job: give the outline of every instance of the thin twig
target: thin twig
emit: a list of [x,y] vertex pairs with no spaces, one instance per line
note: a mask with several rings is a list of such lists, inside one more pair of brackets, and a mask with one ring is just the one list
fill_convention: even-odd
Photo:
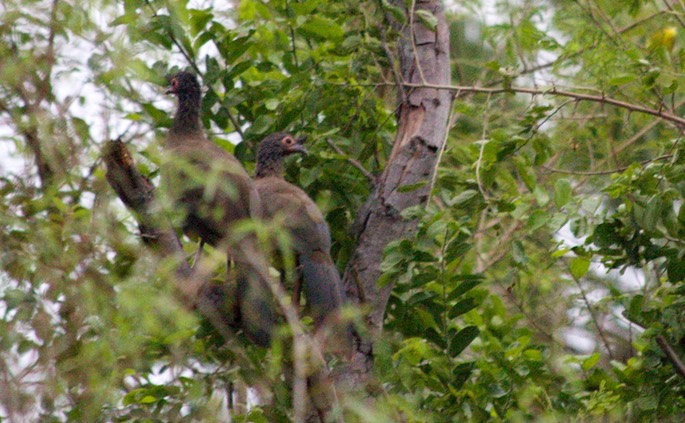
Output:
[[574,281],[578,287],[580,291],[581,296],[589,312],[594,325],[608,353],[611,360],[615,359],[614,358],[613,353],[611,349],[608,341],[601,326],[600,325],[594,309],[590,303],[582,286],[579,279],[572,274],[569,268],[569,273]]
[[392,52],[389,48],[387,43],[385,31],[381,30],[381,43],[384,51],[389,61],[390,68],[392,73],[401,98],[401,103],[399,104],[404,104],[408,103],[408,96],[404,87],[402,78],[399,72],[396,68],[396,64],[397,62]]
[[422,83],[428,83],[424,75],[421,64],[419,58],[418,50],[416,45],[415,28],[414,22],[415,12],[415,6],[416,8],[415,0],[412,0],[411,6],[411,10],[409,12],[409,35],[411,39],[411,44],[413,52],[414,59],[418,73]]
[[[626,166],[619,168],[610,170],[602,171],[575,171],[559,169],[548,167],[542,164],[541,167],[551,172],[565,174],[587,176],[604,175],[622,172],[626,170],[631,166]],[[643,166],[647,165],[656,161],[666,160],[672,158],[674,154],[668,154],[652,159],[646,160],[639,163]]]
[[482,185],[482,182],[480,176],[480,169],[484,153],[484,148],[487,142],[486,137],[488,128],[490,100],[491,98],[491,94],[488,95],[485,106],[485,110],[483,118],[483,127],[481,139],[480,141],[481,143],[479,155],[476,164],[476,175],[477,185],[481,194],[487,202],[488,198]]
[[196,265],[200,260],[202,255],[204,244],[205,246],[205,240],[201,239],[198,245],[198,247],[196,253],[194,257],[193,263],[190,269],[194,269]]
[[[293,56],[296,67],[299,69],[299,64],[297,54],[295,39],[295,34],[294,29],[289,20],[288,23],[291,41],[292,51]],[[290,1],[286,0],[285,5],[286,11],[286,15],[289,19],[291,18],[290,13]]]
[[338,154],[345,157],[345,158],[349,163],[360,171],[364,175],[371,185],[375,185],[376,181],[376,177],[369,171],[359,162],[355,159],[350,157],[341,149],[330,139],[326,139],[327,144]]
[[441,162],[444,153],[446,149],[447,142],[449,137],[450,131],[455,124],[457,113],[454,112],[453,107],[455,99],[459,97],[460,93],[458,92],[450,96],[450,104],[448,116],[447,120],[448,124],[447,129],[439,152],[438,157],[436,164],[436,169],[432,177],[429,187],[428,194],[429,196],[426,202],[426,208],[431,203],[431,199],[434,187],[438,177],[438,173],[437,169]]
[[[540,95],[549,95],[572,98],[581,101],[587,101],[610,105],[631,111],[659,117],[674,124],[681,130],[685,129],[685,118],[677,116],[662,109],[654,109],[620,100],[603,95],[596,95],[580,93],[562,90],[553,87],[546,89],[538,89],[523,87],[492,88],[472,86],[462,86],[435,84],[418,84],[405,82],[403,86],[413,88],[428,88],[440,90],[446,90],[465,93],[501,94],[506,93],[516,93],[527,94],[535,96]],[[385,85],[383,84],[373,84],[376,85]]]
[[674,367],[676,371],[681,377],[685,378],[685,366],[671,346],[668,343],[663,336],[659,335],[656,338],[657,343]]
[[[484,208],[480,213],[478,221],[478,226],[476,231],[473,235],[475,242],[475,247],[476,269],[484,269],[483,261],[482,246],[485,234],[485,232],[483,229],[484,223],[488,213],[488,209]],[[498,243],[498,245],[502,246],[502,243]]]
[[482,260],[481,267],[477,267],[477,273],[481,273],[492,266],[507,255],[511,249],[506,246],[510,241],[518,229],[522,226],[522,222],[515,219],[503,233],[498,236],[497,241],[499,249],[494,251],[484,259]]
[[[587,48],[582,48],[574,52],[555,59],[545,63],[528,68],[524,68],[519,75],[523,75],[532,73],[552,67],[562,60],[568,60],[581,55],[587,51],[596,48],[599,43],[599,39]],[[668,12],[664,10],[659,11],[654,13],[630,24],[617,31],[619,35],[630,31],[642,24],[650,20]],[[491,82],[489,85],[498,85],[502,83],[504,79],[500,79]]]
[[57,9],[59,0],[53,0],[51,7],[49,28],[48,43],[46,52],[44,56],[46,65],[47,65],[46,73],[41,80],[36,81],[37,95],[33,105],[37,107],[48,95],[50,91],[50,86],[52,78],[52,72],[55,61],[54,45],[55,37],[57,30]]
[[671,13],[679,23],[681,27],[685,28],[685,21],[680,17],[680,13],[676,12],[673,8],[671,4],[666,0],[663,0],[663,2],[666,7]]

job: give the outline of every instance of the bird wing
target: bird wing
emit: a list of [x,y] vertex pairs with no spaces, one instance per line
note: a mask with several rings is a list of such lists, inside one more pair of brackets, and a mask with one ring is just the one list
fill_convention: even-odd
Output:
[[328,226],[320,210],[310,197],[301,189],[281,178],[273,177],[269,177],[256,180],[256,186],[262,200],[262,205],[266,216],[270,218],[281,217],[284,224],[292,235],[296,250],[301,253],[313,250],[330,251],[330,234]]
[[208,243],[215,244],[225,236],[231,223],[251,216],[251,209],[254,205],[252,200],[254,188],[248,174],[237,159],[222,149],[205,139],[202,143],[197,142],[175,147],[170,150],[170,156],[165,165],[166,180],[164,184],[169,192],[170,196],[185,208],[179,212],[186,215],[185,233],[202,236]]

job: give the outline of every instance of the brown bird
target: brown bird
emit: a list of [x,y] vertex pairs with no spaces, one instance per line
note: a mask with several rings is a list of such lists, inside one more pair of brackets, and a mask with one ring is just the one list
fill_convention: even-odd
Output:
[[255,184],[262,200],[265,217],[270,218],[280,215],[284,217],[283,223],[291,236],[298,263],[300,267],[305,297],[315,323],[319,327],[343,305],[343,294],[340,276],[330,256],[331,240],[329,228],[321,212],[312,199],[300,188],[286,181],[283,176],[284,156],[296,153],[306,153],[303,143],[306,138],[295,139],[292,135],[285,133],[275,133],[266,137],[259,145],[255,178]]
[[202,241],[214,246],[227,249],[229,259],[235,262],[237,278],[237,315],[235,320],[239,320],[246,335],[258,345],[266,346],[270,344],[272,327],[275,320],[268,279],[268,267],[264,257],[257,247],[256,239],[252,236],[235,239],[234,225],[241,220],[253,217],[261,217],[261,204],[254,184],[240,162],[233,156],[207,139],[204,133],[199,116],[201,92],[197,78],[190,72],[180,72],[171,78],[167,94],[175,94],[178,99],[178,108],[166,140],[165,148],[170,154],[170,161],[162,170],[166,191],[177,208],[175,212],[182,222],[184,232],[190,236],[199,236]]

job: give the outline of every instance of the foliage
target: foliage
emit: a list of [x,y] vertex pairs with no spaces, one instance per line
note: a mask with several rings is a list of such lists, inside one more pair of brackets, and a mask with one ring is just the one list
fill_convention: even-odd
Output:
[[[387,309],[384,336],[375,346],[375,407],[365,410],[353,396],[345,402],[347,419],[388,421],[521,420],[682,420],[685,382],[656,339],[662,339],[685,361],[685,173],[682,149],[682,116],[685,52],[681,4],[626,1],[531,2],[448,2],[455,90],[452,126],[428,207],[402,212],[420,222],[416,233],[387,247],[379,284],[396,283]],[[146,0],[70,2],[6,1],[0,33],[0,107],[2,144],[32,164],[0,173],[0,334],[0,417],[42,420],[216,420],[224,416],[226,392],[241,403],[240,384],[247,381],[263,401],[247,411],[232,407],[248,421],[287,421],[291,414],[290,387],[282,376],[289,346],[277,344],[269,352],[246,346],[238,339],[224,346],[207,326],[174,299],[168,271],[141,244],[134,221],[105,183],[99,149],[108,138],[121,137],[135,153],[142,172],[158,184],[159,144],[170,124],[171,101],[161,99],[166,76],[184,67],[203,75],[203,122],[212,139],[252,169],[257,142],[269,132],[285,130],[309,135],[310,155],[288,169],[288,177],[316,199],[332,229],[334,258],[342,272],[355,245],[353,221],[372,188],[359,166],[378,174],[389,158],[395,131],[396,94],[393,49],[398,34],[388,21],[409,24],[404,9],[386,1],[243,1],[225,8],[205,2]],[[424,12],[418,20],[432,28],[436,17]],[[502,87],[504,93],[489,93],[472,87]],[[197,246],[185,239],[189,260]],[[550,87],[577,95],[560,97]],[[515,94],[521,86],[536,93]],[[600,101],[581,100],[591,94]]]

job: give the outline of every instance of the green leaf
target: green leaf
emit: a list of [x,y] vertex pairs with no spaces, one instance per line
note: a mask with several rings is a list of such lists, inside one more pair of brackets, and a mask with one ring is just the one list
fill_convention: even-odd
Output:
[[662,200],[660,195],[654,195],[649,201],[646,206],[640,222],[645,230],[650,231],[654,231],[661,215],[662,207]]
[[520,240],[515,240],[512,244],[512,257],[515,263],[522,265],[526,265],[528,262],[528,258],[525,252],[523,245]]
[[473,198],[477,195],[478,195],[478,191],[474,190],[464,190],[458,195],[452,199],[450,201],[450,206],[458,206],[467,202]]
[[267,110],[272,111],[276,110],[278,107],[280,103],[281,102],[277,99],[268,99],[264,104]]
[[582,366],[583,370],[588,371],[594,367],[599,361],[601,357],[599,353],[595,353],[590,356],[584,360],[583,359]]
[[548,192],[539,185],[536,185],[534,190],[533,193],[537,202],[540,207],[545,207],[549,202],[549,196]]
[[72,120],[72,124],[77,134],[82,141],[86,141],[90,135],[90,125],[86,124],[88,123],[82,119],[73,116]]
[[679,282],[685,280],[685,257],[681,257],[677,254],[673,254],[667,259],[666,266],[667,271],[668,275],[668,278],[671,283]]
[[479,329],[475,326],[467,326],[458,332],[451,341],[449,348],[449,352],[452,357],[456,357],[465,349],[466,349],[479,334]]
[[192,9],[190,11],[191,34],[195,37],[213,18],[213,14],[205,10],[200,10]]
[[319,15],[311,15],[305,24],[301,26],[301,30],[310,35],[320,38],[330,40],[338,40],[342,39],[344,35],[344,31],[342,27],[332,19]]
[[247,61],[239,62],[232,66],[227,74],[227,77],[232,78],[233,78],[241,74],[253,66],[253,62],[249,60],[245,60]]
[[395,20],[400,24],[403,24],[407,22],[405,11],[398,7],[390,4],[387,0],[383,0],[382,5],[383,9],[390,13]]
[[549,214],[543,210],[534,210],[531,214],[528,220],[528,224],[527,226],[530,231],[534,231],[541,228],[546,225],[547,222],[549,222],[550,218]]
[[147,395],[140,399],[138,402],[142,404],[151,404],[157,402],[157,398],[151,395]]
[[560,209],[569,202],[572,198],[572,190],[570,182],[566,179],[558,179],[555,185],[555,189],[554,200],[556,207]]
[[591,263],[589,259],[582,257],[577,257],[570,261],[569,267],[572,274],[574,278],[579,279],[583,277],[588,271]]
[[260,135],[266,133],[270,128],[274,121],[273,117],[265,115],[261,115],[255,120],[248,130],[250,134],[255,134]]
[[415,10],[415,14],[420,20],[422,24],[432,31],[435,31],[437,28],[438,22],[436,17],[429,11],[424,9]]
[[414,184],[401,185],[403,186],[398,187],[397,192],[405,193],[406,192],[411,192],[416,190],[426,185],[428,181],[424,180]]
[[637,79],[637,75],[633,74],[623,74],[612,78],[608,80],[609,85],[614,86],[618,86],[627,84],[636,80]]
[[290,6],[296,15],[302,16],[306,16],[311,14],[322,2],[321,0],[308,0],[303,2],[291,2]]
[[523,158],[523,156],[515,157],[515,163],[519,174],[528,189],[532,191],[536,188],[537,183],[536,176],[528,161]]
[[157,123],[166,126],[170,126],[171,120],[168,114],[164,111],[157,108],[151,103],[143,103],[142,106],[143,110]]
[[251,38],[256,31],[251,30],[247,35],[233,39],[227,35],[217,46],[220,53],[224,58],[227,65],[231,65],[239,58],[243,55],[252,44]]
[[477,307],[477,304],[473,298],[467,298],[461,301],[460,301],[451,308],[448,314],[451,319],[458,317],[472,310]]
[[476,279],[472,280],[467,280],[458,285],[448,296],[448,302],[455,299],[469,291],[481,283],[481,281]]

